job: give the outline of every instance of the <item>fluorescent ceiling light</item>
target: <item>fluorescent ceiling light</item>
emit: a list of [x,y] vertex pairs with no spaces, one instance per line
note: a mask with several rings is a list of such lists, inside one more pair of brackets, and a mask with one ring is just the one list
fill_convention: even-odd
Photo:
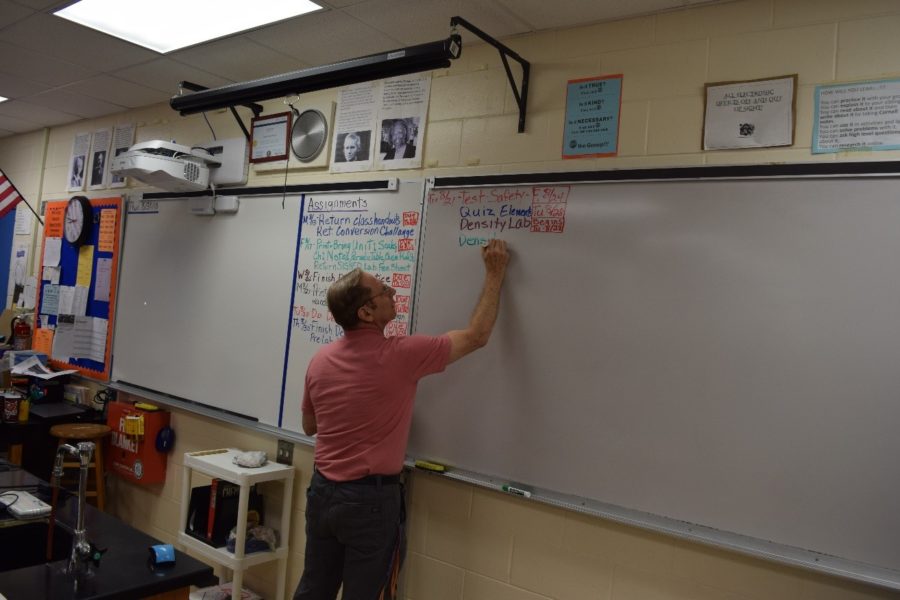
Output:
[[0,102],[4,102],[8,100],[8,98],[0,96]]
[[54,13],[58,16],[153,50],[164,53],[304,14],[320,9],[319,5],[307,0],[207,0],[82,0]]

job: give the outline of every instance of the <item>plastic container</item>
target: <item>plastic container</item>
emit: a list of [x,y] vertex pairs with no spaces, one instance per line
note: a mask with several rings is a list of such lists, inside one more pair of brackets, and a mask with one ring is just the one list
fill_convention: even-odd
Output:
[[2,417],[4,422],[14,422],[18,421],[19,415],[19,403],[23,396],[13,391],[4,391],[2,394]]
[[27,422],[29,417],[30,411],[30,401],[26,398],[22,398],[19,403],[18,412],[18,421],[21,423]]

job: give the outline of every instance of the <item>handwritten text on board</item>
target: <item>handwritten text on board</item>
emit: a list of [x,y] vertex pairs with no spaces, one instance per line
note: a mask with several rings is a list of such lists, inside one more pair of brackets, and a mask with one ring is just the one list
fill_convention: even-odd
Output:
[[432,190],[428,196],[428,204],[457,207],[459,217],[459,246],[478,246],[486,244],[488,240],[502,234],[517,230],[535,233],[563,233],[565,228],[567,203],[570,186],[533,186],[525,187],[467,190],[447,189]]
[[295,300],[292,310],[292,328],[303,340],[318,344],[327,344],[344,334],[327,309],[326,295],[328,287],[342,275],[358,266],[396,289],[395,302],[397,318],[389,324],[386,335],[405,335],[409,333],[409,324],[413,278],[418,249],[420,211],[398,210],[382,207],[376,208],[365,197],[340,199],[311,197],[302,218],[299,262],[295,283]]

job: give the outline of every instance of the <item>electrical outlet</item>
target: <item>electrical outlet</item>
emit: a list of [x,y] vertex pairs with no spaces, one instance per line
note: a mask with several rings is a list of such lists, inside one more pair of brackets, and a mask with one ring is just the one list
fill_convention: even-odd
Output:
[[277,451],[276,462],[287,465],[292,465],[293,452],[294,446],[292,442],[284,440],[277,440]]

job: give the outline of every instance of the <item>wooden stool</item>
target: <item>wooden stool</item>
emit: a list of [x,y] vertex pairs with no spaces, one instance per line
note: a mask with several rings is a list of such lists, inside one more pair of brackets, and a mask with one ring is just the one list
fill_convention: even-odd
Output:
[[[86,491],[86,497],[95,497],[97,507],[101,510],[105,510],[104,471],[104,466],[102,448],[104,439],[111,431],[110,427],[102,424],[80,423],[54,425],[50,429],[50,435],[59,439],[58,447],[66,443],[76,444],[82,441],[89,441],[94,442],[95,448],[89,468],[93,468],[95,473],[95,489],[91,491]],[[80,462],[69,460],[63,463],[63,467],[80,467]]]

